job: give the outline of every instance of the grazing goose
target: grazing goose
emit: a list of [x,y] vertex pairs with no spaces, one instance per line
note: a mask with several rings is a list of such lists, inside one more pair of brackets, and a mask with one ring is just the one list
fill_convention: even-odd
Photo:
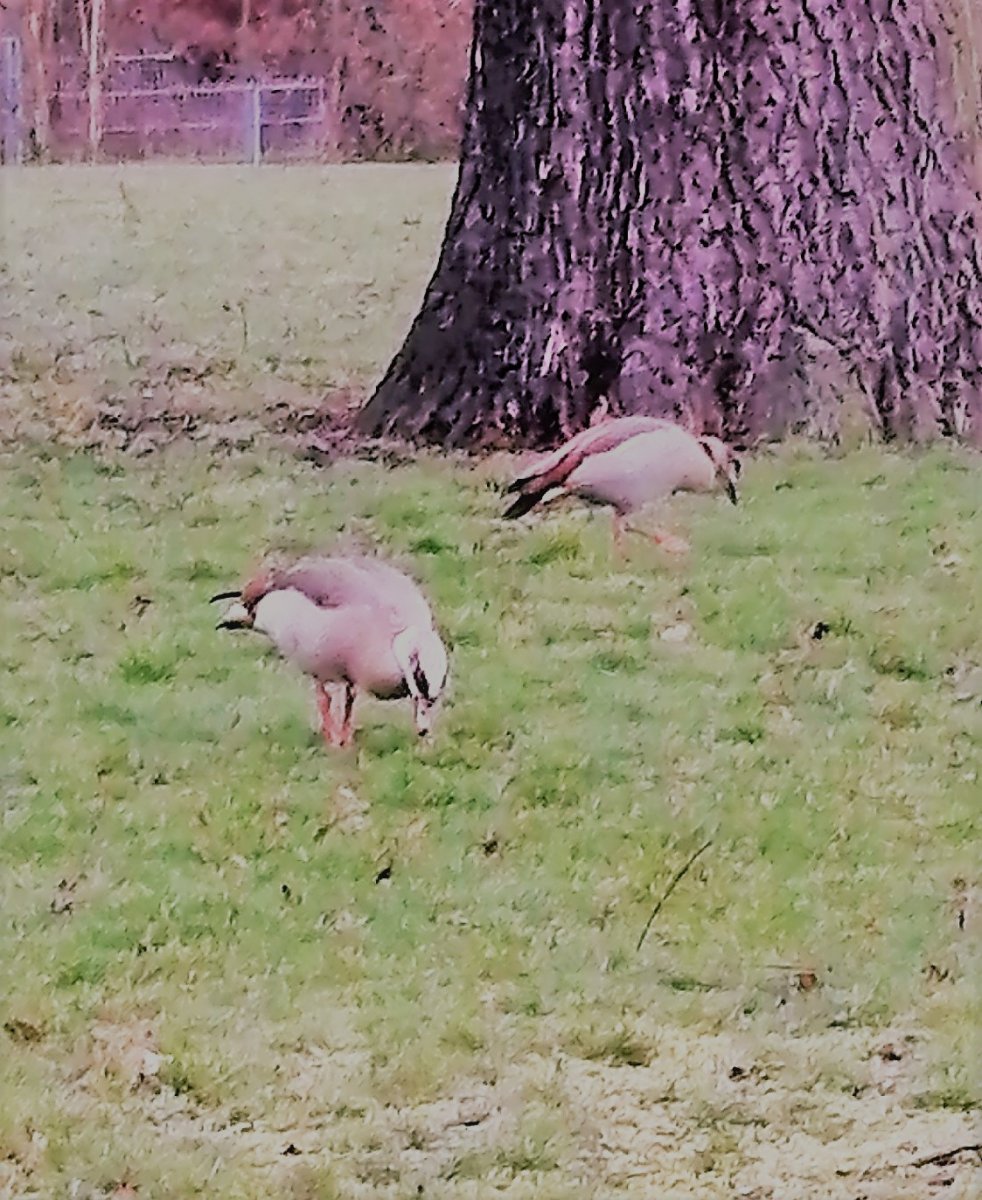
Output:
[[623,529],[641,533],[668,551],[681,552],[687,549],[685,541],[661,530],[649,532],[624,525],[625,517],[676,491],[710,491],[722,486],[732,503],[737,504],[736,479],[739,472],[739,462],[728,446],[716,437],[694,435],[676,424],[660,418],[635,416],[613,419],[581,432],[556,450],[536,461],[512,481],[506,491],[520,493],[503,515],[511,520],[531,510],[541,500],[572,494],[590,503],[612,507],[614,515],[613,532],[615,548],[620,549]]
[[[329,746],[346,746],[352,740],[352,714],[356,692],[362,690],[382,699],[412,697],[415,727],[420,736],[429,732],[433,710],[442,693],[449,668],[445,647],[434,627],[431,609],[416,584],[398,569],[370,557],[305,558],[288,567],[265,570],[248,582],[241,592],[225,592],[212,597],[213,601],[235,598],[217,628],[251,628],[266,634],[283,657],[314,679],[323,736]],[[343,698],[340,720],[335,716],[331,685],[339,685]]]

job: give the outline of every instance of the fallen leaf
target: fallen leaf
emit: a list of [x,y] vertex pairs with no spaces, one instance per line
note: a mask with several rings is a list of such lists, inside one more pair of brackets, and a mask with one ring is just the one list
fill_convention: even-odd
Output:
[[94,1024],[91,1031],[93,1043],[92,1066],[103,1073],[119,1076],[134,1087],[141,1082],[154,1078],[169,1058],[158,1051],[153,1029],[141,1022],[121,1023],[105,1021]]
[[956,702],[967,702],[982,699],[982,667],[972,663],[962,662],[948,668],[944,673],[947,681],[953,689],[953,697]]
[[819,985],[819,979],[817,974],[814,970],[808,969],[798,971],[795,977],[795,986],[801,991],[805,992],[813,990]]
[[957,878],[951,882],[954,894],[952,898],[952,906],[954,913],[954,918],[959,930],[964,930],[970,916],[974,916],[978,907],[978,888],[972,887],[964,878]]
[[43,1036],[42,1028],[26,1020],[14,1017],[5,1022],[3,1028],[13,1041],[24,1044],[39,1042]]
[[482,1096],[461,1098],[457,1117],[453,1124],[470,1128],[480,1125],[492,1114],[492,1108],[487,1099]]
[[358,796],[349,786],[339,787],[328,808],[328,816],[327,829],[337,827],[341,832],[348,833],[356,832],[366,827],[368,823],[369,804]]
[[330,927],[336,932],[340,934],[350,933],[364,927],[367,920],[364,916],[354,914],[350,910],[344,909],[336,913],[330,923]]
[[50,905],[50,911],[57,915],[72,913],[74,906],[74,894],[77,887],[77,880],[70,880],[62,879],[55,892]]

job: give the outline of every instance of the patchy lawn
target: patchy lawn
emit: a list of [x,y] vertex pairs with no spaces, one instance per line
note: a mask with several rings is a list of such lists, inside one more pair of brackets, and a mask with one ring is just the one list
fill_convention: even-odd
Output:
[[[263,449],[226,457],[180,446],[139,461],[17,452],[3,460],[2,775],[0,1173],[11,1196],[102,1195],[129,1180],[141,1195],[210,1197],[467,1195],[906,1196],[977,1194],[982,1168],[970,1154],[918,1169],[910,1163],[978,1140],[979,763],[982,726],[975,462],[937,451],[914,457],[869,450],[835,461],[791,451],[750,464],[741,509],[709,498],[678,500],[668,518],[694,541],[689,561],[670,561],[642,542],[622,569],[611,563],[607,522],[560,509],[532,523],[500,524],[494,472],[426,459],[395,470],[349,460],[324,471]],[[430,591],[453,649],[454,687],[431,746],[416,744],[404,706],[362,703],[356,748],[330,757],[319,744],[310,687],[269,655],[258,638],[216,632],[208,595],[237,581],[266,549],[330,547],[339,533],[409,562]],[[650,911],[690,852],[713,842],[668,898],[640,949],[636,945]]]
[[[0,442],[54,437],[78,445],[107,440],[105,432],[162,423],[192,434],[203,424],[312,408],[325,394],[342,402],[365,391],[395,352],[420,300],[438,248],[456,171],[447,165],[254,168],[156,164],[90,168],[76,166],[7,171],[0,187],[3,234],[0,283]],[[250,426],[241,423],[232,438],[243,438]]]
[[[271,413],[317,415],[325,392],[347,404],[376,378],[411,318],[434,257],[453,174],[448,168],[153,168],[11,170],[4,181],[7,261],[0,298],[0,602],[0,1197],[158,1197],[755,1197],[889,1200],[979,1195],[980,1018],[982,676],[978,458],[941,449],[911,454],[864,448],[835,459],[793,445],[748,463],[741,508],[707,497],[679,498],[664,517],[694,548],[678,561],[640,541],[615,565],[606,520],[563,507],[514,524],[497,521],[507,461],[301,462],[264,434]],[[453,649],[451,691],[431,744],[417,744],[405,706],[361,702],[355,748],[328,756],[316,732],[312,690],[252,636],[217,632],[209,595],[238,583],[265,551],[331,549],[338,541],[378,548],[408,566],[426,586]],[[711,844],[664,898],[675,875],[706,841]]]

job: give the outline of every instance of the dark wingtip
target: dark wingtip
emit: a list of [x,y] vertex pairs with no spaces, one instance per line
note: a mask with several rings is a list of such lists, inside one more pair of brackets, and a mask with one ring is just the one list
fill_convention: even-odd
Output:
[[529,512],[538,502],[544,493],[542,492],[536,492],[528,494],[520,495],[508,508],[503,514],[503,519],[515,519]]
[[238,599],[241,597],[241,593],[238,589],[233,591],[225,591],[214,595],[210,598],[209,603],[213,603],[224,600],[233,599]]

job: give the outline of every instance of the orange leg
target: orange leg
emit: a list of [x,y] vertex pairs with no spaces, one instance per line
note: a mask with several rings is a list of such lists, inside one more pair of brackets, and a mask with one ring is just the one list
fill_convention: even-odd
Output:
[[332,710],[332,698],[325,685],[319,682],[315,682],[315,691],[320,718],[322,735],[327,746],[333,748],[340,744],[337,739],[338,732],[335,726]]
[[622,562],[624,557],[623,547],[624,519],[623,515],[615,509],[613,511],[612,532],[614,555],[616,562]]
[[355,690],[352,684],[346,683],[344,689],[344,702],[343,717],[340,729],[338,746],[350,746],[353,736],[353,723],[352,719],[355,696]]
[[661,530],[655,530],[650,535],[653,542],[667,552],[675,554],[683,554],[688,552],[690,548],[689,543],[683,539],[667,531]]
[[667,552],[675,554],[684,554],[690,549],[689,544],[683,539],[667,531],[655,529],[651,531],[643,530],[629,525],[628,531],[638,534],[646,538]]

